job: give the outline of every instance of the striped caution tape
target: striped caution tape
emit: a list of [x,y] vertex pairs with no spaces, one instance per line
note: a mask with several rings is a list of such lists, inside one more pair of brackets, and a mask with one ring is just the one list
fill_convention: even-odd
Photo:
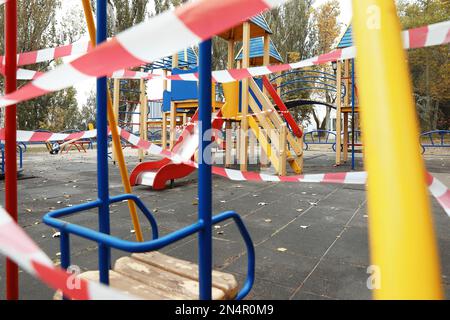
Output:
[[[52,61],[52,60],[65,57],[85,54],[91,50],[92,48],[90,41],[78,41],[71,44],[59,46],[54,48],[48,48],[17,54],[17,66],[22,66],[44,62]],[[4,65],[5,61],[5,57],[1,56],[2,65]]]
[[[221,176],[234,181],[274,182],[299,182],[322,183],[349,184],[356,184],[365,185],[367,182],[367,172],[361,172],[333,173],[284,176],[271,175],[254,172],[244,172],[237,170],[213,166],[212,169],[213,174]],[[175,163],[181,163],[198,168],[198,164],[189,158],[184,158],[179,155],[143,139],[123,129],[118,127],[121,138],[136,147],[147,151],[151,154],[165,157],[171,160]],[[69,134],[65,134],[45,132],[21,131],[17,131],[17,142],[35,142],[58,141],[68,141],[73,139],[96,138],[97,131],[93,130]],[[436,178],[427,173],[427,184],[430,191],[444,209],[446,213],[450,216],[450,190],[441,182]],[[4,129],[0,129],[0,140],[4,140]],[[191,130],[192,126],[188,126],[185,130]],[[108,135],[111,130],[108,129]]]
[[[287,176],[282,176],[272,175],[254,172],[244,172],[237,170],[213,166],[212,173],[223,177],[233,181],[273,182],[287,182],[296,183],[300,182],[309,183],[351,184],[356,184],[363,185],[367,184],[367,172],[347,172],[316,174],[311,174]],[[181,163],[198,168],[198,164],[191,160],[182,157],[148,141],[145,141],[134,135],[122,129],[121,128],[120,133],[122,138],[131,144],[139,148],[146,150],[151,154],[167,157],[175,163]],[[436,178],[427,173],[427,184],[430,191],[445,211],[448,216],[450,216],[450,190],[441,182]]]
[[[241,80],[245,78],[266,75],[279,72],[318,65],[338,60],[351,59],[356,57],[356,47],[347,47],[349,48],[340,49],[308,59],[293,63],[240,69],[214,71],[212,74],[213,81],[223,83]],[[450,42],[450,21],[446,21],[430,25],[403,31],[402,34],[403,43],[405,49],[413,49],[445,44]],[[126,70],[119,70],[107,75],[112,78],[129,79],[162,79],[171,80],[198,81],[198,73],[188,73],[177,75],[169,75],[165,77],[161,75],[157,75],[152,73]],[[45,56],[52,57],[48,52],[55,52],[57,49],[44,49],[37,52],[22,54],[28,57],[21,59],[24,61],[32,61],[28,56],[38,57],[42,60]],[[18,75],[18,79],[25,80],[31,80],[36,78],[40,74],[24,69],[19,69]],[[20,54],[18,60],[20,63]],[[40,55],[38,53],[42,51]]]
[[[95,138],[97,135],[97,130],[96,129],[92,130],[72,133],[68,134],[61,133],[41,132],[17,130],[17,142],[36,142],[59,141],[67,141],[75,139],[84,139]],[[0,128],[0,140],[5,141],[5,128]]]
[[[231,28],[252,16],[282,3],[287,0],[230,0],[226,1],[218,0],[198,0],[165,12],[146,21],[131,27],[110,40],[97,46],[88,53],[66,64],[60,66],[40,76],[20,89],[0,98],[0,106],[8,106],[69,87],[79,82],[95,77],[102,77],[121,69],[125,69],[146,64],[198,43]],[[219,15],[223,19],[216,19]]]
[[[354,172],[315,174],[311,174],[287,176],[270,175],[256,172],[244,172],[237,170],[213,166],[212,173],[223,177],[233,181],[275,182],[289,182],[293,183],[297,182],[312,183],[350,184],[358,184],[363,185],[367,184],[367,172]],[[175,163],[181,163],[198,168],[198,163],[182,157],[148,141],[145,141],[121,128],[120,133],[122,138],[134,146],[146,150],[151,154],[167,157]],[[427,173],[427,184],[431,193],[450,217],[450,190],[441,182]]]
[[55,267],[50,259],[25,232],[22,228],[15,223],[4,209],[0,206],[0,253],[6,256],[15,262],[25,271],[55,290],[61,290],[65,296],[72,299],[81,300],[111,300],[136,299],[136,298],[101,284],[78,278],[60,268]]

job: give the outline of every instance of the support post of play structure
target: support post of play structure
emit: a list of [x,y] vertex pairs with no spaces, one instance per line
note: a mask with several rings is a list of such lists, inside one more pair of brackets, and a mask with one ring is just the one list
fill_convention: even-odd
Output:
[[[117,121],[119,120],[119,114],[120,94],[120,80],[118,79],[114,79],[113,94],[113,106],[114,116]],[[112,145],[112,153],[113,163],[115,164],[117,160],[117,156],[116,153],[118,152],[116,147],[114,143]]]
[[[170,149],[172,149],[176,142],[176,124],[177,112],[176,103],[172,101],[170,105],[170,124],[169,137],[169,141]],[[178,68],[179,64],[178,53],[174,53],[172,57],[172,69],[177,68]]]
[[412,86],[405,53],[400,35],[401,29],[394,0],[353,0],[354,31],[358,53],[356,64],[357,77],[359,81],[362,125],[366,156],[365,166],[368,173],[368,205],[371,264],[376,267],[376,275],[380,283],[379,288],[374,290],[374,298],[379,299],[443,299],[443,293],[438,253],[426,183],[426,173],[418,142],[419,126],[412,91]]
[[210,300],[212,294],[211,290],[212,282],[212,174],[211,163],[212,157],[209,145],[211,142],[211,88],[212,84],[211,69],[211,39],[200,43],[199,54],[199,154],[198,158],[199,162],[198,175],[198,193],[199,205],[198,210],[199,220],[204,224],[199,233],[198,245],[199,255],[199,297],[203,300]]
[[[144,79],[140,79],[140,97],[139,112],[140,110],[139,119],[139,131],[140,137],[142,140],[146,140],[145,138],[147,134],[145,125],[147,121],[147,117],[145,105],[145,83]],[[141,163],[144,159],[144,152],[142,149],[138,149],[138,159]]]
[[[5,208],[13,220],[17,222],[18,218],[17,197],[17,165],[16,150],[17,146],[16,119],[16,105],[11,105],[5,109]],[[16,58],[17,52],[17,4],[16,0],[11,0],[5,3],[5,31],[4,35],[5,43],[5,94],[16,91],[16,74],[17,62]],[[18,266],[8,258],[6,261],[6,298],[9,300],[18,300],[19,296],[19,291]]]
[[[226,147],[225,154],[225,167],[230,167],[232,162],[232,152],[233,148],[232,133],[232,121],[227,119],[225,122],[225,149]],[[228,57],[227,68],[229,69],[233,69],[234,67],[235,43],[234,39],[230,39],[229,41],[228,39]],[[234,107],[236,106],[231,106]]]
[[341,113],[342,101],[341,97],[342,91],[341,81],[342,77],[342,65],[340,61],[337,61],[337,65],[336,86],[337,90],[336,91],[336,159],[335,163],[337,166],[341,164],[341,144],[342,140],[341,133],[342,130],[341,125],[342,121],[341,120]]
[[[116,147],[115,148],[121,177],[125,192],[128,193],[132,193],[132,191],[128,173],[126,166],[121,144],[120,136],[117,127],[117,123],[112,104],[112,100],[108,89],[106,94],[107,108],[107,112],[113,143]],[[92,45],[96,46],[96,32],[91,5],[89,0],[82,0],[82,3],[85,16]],[[134,202],[132,200],[128,200],[128,205],[137,241],[143,241],[143,237]],[[120,91],[120,81],[118,90]],[[99,141],[99,136],[96,137]],[[106,160],[107,158],[107,152],[106,154]]]
[[348,59],[344,61],[344,74],[346,90],[345,92],[344,105],[345,111],[343,115],[343,161],[346,163],[348,160],[348,152],[349,134],[348,117],[349,115],[348,108],[350,104],[350,92],[349,88],[350,84],[350,73],[349,69],[350,65],[349,63],[350,61]]
[[351,66],[351,91],[352,95],[351,97],[352,117],[351,127],[352,133],[352,153],[351,166],[352,170],[355,170],[355,66],[354,59],[352,59]]
[[[108,175],[108,159],[107,154],[108,150],[107,141],[107,78],[97,78],[97,165],[98,197],[101,202],[99,206],[99,231],[106,234],[110,234],[109,207],[109,192],[108,188],[109,184]],[[99,44],[107,40],[107,0],[97,0],[97,32],[96,43]],[[109,284],[110,254],[110,249],[104,244],[99,243],[99,263],[100,283]]]
[[[263,66],[267,66],[270,65],[270,34],[266,32],[263,39],[264,43],[263,44],[264,51],[263,56]],[[263,147],[261,147],[260,150],[260,166],[265,168],[268,164],[268,157],[266,153],[265,152]],[[266,131],[262,129],[260,134],[265,136],[267,142],[268,141],[266,133]],[[263,91],[266,96],[267,94],[267,90],[264,86]],[[266,146],[266,149],[271,148],[268,146]]]
[[[249,103],[249,78],[242,79],[242,84],[241,113],[242,117],[241,121],[240,148],[239,159],[240,163],[240,171],[247,172],[248,148],[248,118],[247,118]],[[242,68],[248,68],[250,61],[250,22],[247,21],[243,23],[243,49]]]

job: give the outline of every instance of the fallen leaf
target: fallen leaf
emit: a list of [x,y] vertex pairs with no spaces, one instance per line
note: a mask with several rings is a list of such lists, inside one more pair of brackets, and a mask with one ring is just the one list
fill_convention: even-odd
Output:
[[32,209],[28,209],[27,207],[26,211],[28,212],[32,212]]

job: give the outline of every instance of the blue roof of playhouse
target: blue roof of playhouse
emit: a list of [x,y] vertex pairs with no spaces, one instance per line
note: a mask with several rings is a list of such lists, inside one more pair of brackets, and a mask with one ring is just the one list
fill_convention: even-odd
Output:
[[338,49],[343,48],[345,48],[353,46],[352,29],[352,25],[350,24],[347,28],[346,32],[345,32],[340,41],[337,47]]
[[[180,51],[178,54],[178,67],[181,68],[189,66],[196,66],[197,64],[197,55],[193,49],[192,48],[188,48],[188,49]],[[163,58],[152,63],[148,65],[150,70],[153,69],[165,69],[167,70],[172,69],[172,56],[168,56],[168,57]],[[185,51],[187,51],[187,59],[186,61],[185,55]]]
[[[178,58],[179,62],[178,67],[181,68],[189,66],[192,67],[197,66],[198,62],[198,58],[196,52],[191,48],[187,48],[187,62],[185,56],[185,50],[178,52]],[[147,70],[158,69],[164,69],[168,70],[172,69],[172,56],[169,56],[162,59],[156,61],[148,65]],[[265,19],[261,13],[249,19],[250,21],[267,32],[272,34],[272,32]],[[271,56],[277,60],[282,61],[282,60],[278,52],[271,42]]]
[[251,18],[250,17],[250,21],[257,25],[263,29],[267,32],[271,34],[273,33],[263,15],[259,14],[255,16]]
[[[257,38],[252,38],[250,41],[250,58],[264,57],[264,48],[263,37],[259,37]],[[280,62],[284,62],[281,56],[271,39],[270,42],[270,56]],[[241,60],[242,58],[243,52],[242,47],[235,59],[237,60]]]

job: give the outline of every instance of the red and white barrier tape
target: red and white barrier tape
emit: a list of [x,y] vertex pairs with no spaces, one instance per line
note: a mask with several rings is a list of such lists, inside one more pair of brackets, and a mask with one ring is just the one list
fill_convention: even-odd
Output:
[[[322,183],[351,184],[359,184],[363,185],[367,183],[367,173],[363,172],[333,173],[286,176],[271,175],[254,172],[244,172],[237,170],[213,166],[212,170],[213,174],[222,176],[234,181],[277,182],[299,182]],[[136,147],[147,151],[151,154],[167,157],[175,163],[183,163],[198,168],[198,164],[190,159],[183,158],[179,155],[150,142],[146,141],[135,135],[123,129],[118,127],[120,135],[127,142]],[[74,139],[91,138],[95,138],[97,131],[93,130],[68,134],[42,132],[24,131],[17,131],[17,142],[24,142],[68,141]],[[450,190],[441,182],[427,173],[427,184],[430,191],[444,209],[446,213],[450,216]],[[0,140],[4,140],[4,129],[0,129]]]
[[55,290],[61,290],[65,296],[72,299],[79,300],[111,300],[136,299],[136,298],[101,284],[89,281],[79,278],[74,279],[73,275],[66,272],[63,269],[55,267],[50,259],[25,232],[22,228],[15,223],[4,209],[0,206],[0,253],[6,256],[15,262],[25,271]]
[[[29,131],[17,130],[17,142],[36,142],[59,141],[67,141],[75,139],[83,139],[94,138],[98,135],[96,129],[92,130],[72,133],[68,134],[61,133],[41,132]],[[5,129],[1,127],[0,132],[0,140],[5,141]]]
[[[52,48],[48,48],[27,52],[17,54],[17,66],[22,66],[44,62],[50,61],[56,59],[74,55],[81,55],[85,54],[91,50],[92,46],[90,45],[90,41],[78,41],[71,44],[65,45],[60,46]],[[5,57],[1,55],[0,60],[4,65],[5,61]]]
[[[244,69],[238,69],[214,71],[212,75],[214,82],[224,83],[240,80],[245,78],[271,74],[278,72],[296,69],[322,64],[338,60],[351,59],[356,57],[356,49],[354,46],[348,48],[340,49],[308,59],[294,63],[259,67],[255,67]],[[439,23],[403,31],[402,36],[404,47],[406,49],[413,49],[445,44],[450,42],[450,21],[445,21]],[[187,73],[185,74],[165,76],[144,72],[125,70],[120,70],[107,75],[112,78],[129,79],[160,79],[190,81],[198,81],[198,73]],[[18,75],[18,79],[25,80],[35,79],[40,73],[33,74],[33,72],[25,69],[19,69]],[[43,49],[43,50],[55,51],[55,49]],[[46,55],[42,53],[42,59]],[[33,52],[32,57],[37,55]]]
[[[90,78],[106,76],[118,70],[130,68],[151,62],[198,43],[231,28],[252,16],[268,9],[276,5],[283,3],[287,0],[230,0],[226,1],[218,0],[198,0],[165,12],[148,20],[130,28],[108,41],[99,45],[89,52],[69,63],[60,66],[42,75],[20,89],[0,98],[0,106],[8,106],[52,92],[63,89]],[[216,19],[219,15],[222,19]]]

